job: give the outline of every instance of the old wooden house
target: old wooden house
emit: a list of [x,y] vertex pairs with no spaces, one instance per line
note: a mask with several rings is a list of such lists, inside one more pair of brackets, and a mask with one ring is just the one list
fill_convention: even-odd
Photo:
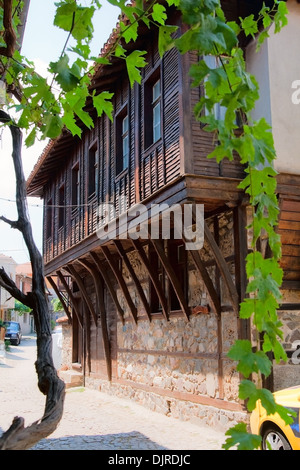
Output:
[[[245,417],[245,406],[238,398],[239,375],[227,352],[236,338],[251,338],[250,324],[239,319],[239,303],[246,293],[245,258],[248,251],[247,216],[247,198],[237,186],[245,171],[239,161],[224,161],[219,164],[205,157],[214,147],[213,137],[203,130],[193,116],[193,108],[203,90],[190,87],[189,68],[197,58],[196,54],[181,55],[173,48],[160,59],[157,43],[157,30],[140,30],[139,49],[147,50],[147,65],[143,71],[142,83],[131,88],[123,62],[115,58],[111,66],[100,65],[93,78],[93,88],[97,93],[105,89],[113,93],[114,119],[112,123],[105,115],[100,118],[90,109],[95,124],[92,130],[83,128],[82,139],[73,136],[67,131],[46,147],[28,180],[28,194],[44,199],[44,246],[45,274],[62,300],[72,328],[71,368],[83,374],[85,385],[133,399],[144,405],[182,419],[199,419],[206,423],[228,427],[229,421]],[[300,331],[298,304],[300,273],[300,198],[299,172],[288,164],[278,176],[278,188],[282,212],[279,228],[283,238],[284,300],[282,315],[285,319],[285,348],[292,350],[290,332]],[[141,215],[141,203],[146,210],[146,219],[150,221],[150,210],[155,205],[182,208],[186,205],[204,206],[204,243],[202,249],[191,249],[185,236],[171,237],[176,228],[172,224],[170,237],[162,238],[153,237],[150,230],[143,230],[139,237],[128,236],[128,225],[135,226]],[[261,2],[224,1],[224,10],[229,19],[251,11]],[[249,49],[251,67],[262,72],[277,58],[270,55],[260,64],[261,56],[253,57],[250,44],[244,43],[246,58]],[[184,28],[177,11],[171,21]],[[273,93],[272,87],[266,84],[265,99]],[[108,48],[115,39],[114,33],[104,48]],[[286,157],[280,154],[278,159],[284,164]]]

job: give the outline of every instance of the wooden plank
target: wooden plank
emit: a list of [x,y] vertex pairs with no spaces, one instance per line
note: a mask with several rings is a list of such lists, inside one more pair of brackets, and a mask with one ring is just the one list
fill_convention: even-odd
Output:
[[300,211],[300,201],[290,200],[282,199],[282,200],[280,204],[281,211],[295,212],[299,213]]
[[159,240],[151,239],[150,240],[157,254],[172,285],[179,302],[182,310],[187,320],[189,320],[190,311],[184,296],[183,291],[176,275],[171,264],[168,259],[163,249]]
[[150,306],[146,297],[143,289],[139,280],[136,275],[134,271],[127,255],[124,249],[120,240],[114,240],[114,243],[121,257],[124,262],[135,285],[141,300],[146,312],[149,321],[151,321],[151,311]]
[[299,241],[299,245],[291,245],[283,244],[282,247],[282,256],[299,257],[300,257],[300,238]]
[[299,222],[300,220],[300,204],[299,207],[299,212],[297,211],[281,211],[280,214],[280,220],[285,221],[294,221]]
[[101,246],[101,249],[110,267],[114,274],[127,303],[132,317],[135,323],[137,323],[137,309],[133,302],[127,286],[124,280],[123,276],[121,272],[117,266],[112,256],[108,247],[106,246]]
[[160,301],[162,307],[162,311],[165,319],[169,320],[169,315],[168,304],[164,293],[162,287],[156,274],[153,269],[139,240],[131,239],[132,245],[137,251],[143,263],[147,270],[158,297]]
[[294,231],[299,231],[300,229],[300,221],[295,221],[281,220],[280,218],[279,222],[279,226],[278,224],[279,229]]
[[89,255],[93,260],[97,267],[97,268],[101,274],[104,281],[112,298],[122,322],[124,325],[124,312],[119,302],[114,288],[110,280],[106,270],[102,262],[96,253],[92,252],[89,252]]
[[298,245],[300,240],[300,231],[296,231],[282,230],[278,229],[278,232],[280,236],[282,245],[283,244],[290,245]]

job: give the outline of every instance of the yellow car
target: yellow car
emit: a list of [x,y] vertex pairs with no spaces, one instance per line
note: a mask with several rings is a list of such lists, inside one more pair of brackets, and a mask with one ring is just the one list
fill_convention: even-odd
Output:
[[300,386],[296,386],[279,391],[274,393],[276,403],[291,409],[296,412],[296,417],[293,417],[294,420],[292,424],[287,425],[278,414],[271,415],[267,415],[266,411],[262,406],[260,402],[258,402],[256,408],[252,413],[250,419],[251,433],[262,436],[262,442],[261,447],[264,451],[269,449],[274,450],[300,450],[300,431],[299,424],[300,396]]

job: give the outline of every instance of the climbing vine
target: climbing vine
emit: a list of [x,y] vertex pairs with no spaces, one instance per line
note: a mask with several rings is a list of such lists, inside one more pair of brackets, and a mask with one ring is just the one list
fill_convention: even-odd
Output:
[[[290,413],[284,408],[276,404],[272,394],[261,386],[261,375],[266,377],[271,373],[272,365],[267,353],[272,352],[277,362],[287,359],[281,344],[282,334],[277,314],[281,293],[282,271],[279,264],[281,253],[280,239],[275,230],[279,211],[276,194],[276,172],[273,165],[276,155],[270,127],[264,118],[254,122],[251,113],[259,96],[257,81],[246,70],[244,55],[238,40],[240,34],[256,38],[258,48],[268,36],[270,26],[276,34],[287,22],[287,9],[284,1],[275,0],[272,8],[263,5],[257,17],[252,14],[246,18],[227,22],[219,0],[168,0],[166,5],[155,0],[145,2],[138,0],[129,5],[125,0],[107,0],[112,4],[121,8],[122,13],[115,41],[101,57],[92,57],[90,45],[94,29],[93,20],[94,12],[102,6],[98,0],[82,3],[78,0],[62,0],[57,3],[54,24],[66,32],[66,42],[58,59],[48,65],[53,78],[50,83],[35,70],[34,64],[23,57],[16,46],[18,38],[11,34],[12,30],[16,33],[18,25],[18,9],[22,8],[22,2],[15,0],[5,0],[0,6],[0,62],[1,80],[6,83],[7,91],[4,104],[14,118],[14,124],[26,133],[26,146],[34,145],[36,138],[57,138],[65,126],[75,135],[81,136],[78,118],[88,129],[94,126],[93,120],[85,108],[86,100],[91,99],[99,117],[105,112],[111,120],[113,115],[112,94],[105,91],[97,95],[91,89],[91,78],[97,66],[110,63],[111,57],[115,56],[125,61],[131,85],[141,82],[141,70],[146,64],[145,51],[135,50],[128,54],[125,45],[138,38],[138,27],[141,22],[148,27],[153,23],[157,26],[159,34],[159,51],[161,55],[175,46],[181,54],[196,50],[200,58],[199,62],[191,67],[190,73],[194,86],[205,84],[205,93],[195,108],[195,113],[205,130],[214,134],[217,145],[208,158],[214,158],[219,162],[225,158],[232,160],[235,154],[239,155],[240,161],[245,167],[246,176],[240,185],[248,197],[252,212],[252,219],[249,228],[252,232],[252,250],[245,261],[248,280],[247,295],[240,307],[240,318],[251,319],[257,333],[257,347],[254,352],[250,341],[238,339],[229,352],[229,357],[237,362],[237,369],[244,377],[240,384],[239,395],[241,399],[246,400],[249,412],[254,409],[256,403],[259,399],[269,414],[278,412],[287,423],[290,419]],[[259,447],[260,438],[247,433],[246,424],[242,423],[229,430],[225,449],[236,445],[240,450]],[[177,26],[168,23],[168,7],[177,8],[181,11],[184,22],[190,27],[178,38]],[[217,119],[213,111],[217,102],[225,109],[224,119]],[[259,246],[262,236],[268,243],[268,257],[263,256]],[[211,69],[204,57],[211,55],[218,59],[218,66]],[[70,53],[76,57],[72,62]],[[257,380],[249,380],[254,375]]]

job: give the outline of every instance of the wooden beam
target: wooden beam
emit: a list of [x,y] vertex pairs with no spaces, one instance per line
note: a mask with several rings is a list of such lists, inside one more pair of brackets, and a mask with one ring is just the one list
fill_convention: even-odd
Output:
[[90,297],[87,292],[83,282],[80,276],[76,270],[73,265],[68,265],[65,269],[69,272],[74,279],[78,286],[80,290],[87,307],[91,314],[95,323],[96,326],[97,324],[97,316],[93,305],[91,301]]
[[82,329],[83,327],[83,322],[82,317],[79,311],[78,307],[77,302],[73,294],[62,273],[58,270],[56,272],[66,291],[70,299],[75,312],[75,314],[81,327]]
[[234,310],[237,315],[239,314],[239,298],[236,286],[235,286],[222,252],[218,246],[208,226],[206,221],[204,221],[204,234],[207,241],[211,249],[219,269],[224,281],[227,286]]
[[[235,276],[237,292],[239,297],[239,303],[245,299],[246,295],[247,282],[246,267],[246,259],[248,252],[248,245],[246,228],[247,224],[246,207],[239,206],[233,210],[234,232],[234,241],[235,263]],[[239,338],[244,339],[250,339],[251,334],[249,321],[240,319],[239,322]]]
[[196,268],[204,282],[207,291],[212,305],[213,310],[220,316],[221,310],[221,305],[219,297],[213,283],[203,262],[201,258],[200,254],[198,250],[188,250],[192,258]]
[[137,309],[133,302],[131,297],[127,286],[124,280],[123,276],[121,272],[117,266],[114,259],[113,258],[108,247],[106,246],[101,246],[102,253],[103,253],[110,267],[113,272],[121,290],[125,298],[129,308],[130,312],[135,323],[137,323]]
[[92,252],[89,252],[90,257],[92,258],[102,276],[103,279],[114,302],[119,315],[122,322],[124,325],[124,312],[120,304],[118,299],[114,288],[110,280],[106,270],[102,262],[96,253]]
[[69,309],[64,300],[64,299],[55,282],[50,275],[49,277],[48,275],[47,279],[50,284],[54,290],[61,303],[66,314],[71,325],[72,325],[72,318]]
[[127,255],[124,249],[120,240],[114,240],[114,243],[117,249],[119,254],[124,262],[127,269],[135,285],[141,300],[146,312],[147,318],[148,316],[149,321],[151,321],[151,310],[143,289],[139,280],[135,273]]
[[157,276],[153,269],[139,240],[131,239],[132,245],[137,251],[143,263],[147,270],[153,285],[155,289],[159,299],[162,307],[162,311],[165,319],[169,320],[169,314],[167,301],[161,285]]
[[149,238],[159,258],[168,277],[172,285],[179,302],[182,310],[187,320],[189,320],[189,313],[190,313],[188,305],[185,299],[183,291],[175,272],[170,262],[167,257],[159,240]]
[[103,293],[103,285],[99,276],[99,273],[94,264],[87,261],[88,260],[79,259],[78,261],[89,271],[93,278],[94,283],[97,297],[100,314],[101,331],[102,333],[103,347],[106,365],[108,380],[111,381],[112,377],[112,370],[111,357],[109,337],[107,325],[107,319]]

